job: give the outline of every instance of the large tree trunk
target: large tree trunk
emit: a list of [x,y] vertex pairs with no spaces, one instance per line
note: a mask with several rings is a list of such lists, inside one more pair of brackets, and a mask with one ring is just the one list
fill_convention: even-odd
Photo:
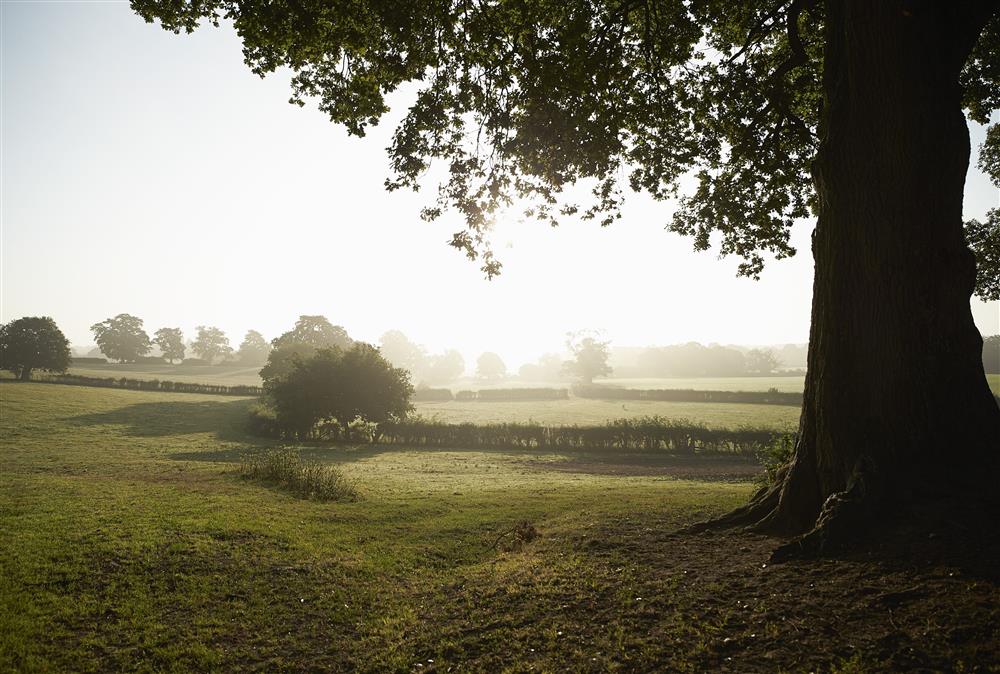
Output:
[[944,497],[975,497],[996,477],[1000,450],[1000,412],[988,387],[981,360],[981,339],[969,311],[976,265],[962,235],[962,202],[970,148],[958,81],[961,68],[991,10],[990,3],[831,0],[826,6],[825,98],[820,147],[814,169],[820,212],[813,240],[815,270],[808,366],[799,438],[793,461],[778,486],[758,493],[749,504],[722,521],[786,535],[801,535],[792,547],[816,551],[850,540],[865,524],[883,522],[890,510]]

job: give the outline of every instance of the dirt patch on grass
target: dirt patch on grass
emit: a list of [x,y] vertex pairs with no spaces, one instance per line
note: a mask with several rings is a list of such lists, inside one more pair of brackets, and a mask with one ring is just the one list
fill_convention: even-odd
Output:
[[[829,559],[771,564],[768,560],[777,540],[739,533],[669,534],[652,517],[631,517],[566,540],[576,552],[553,557],[536,551],[506,557],[490,570],[467,577],[444,589],[450,600],[433,607],[431,632],[450,648],[438,651],[435,662],[472,671],[513,669],[562,671],[877,672],[997,671],[1000,666],[1000,579],[990,563],[1000,557],[997,541],[964,541],[913,530],[902,531],[866,550]],[[407,645],[416,654],[436,651],[425,634]]]
[[616,476],[667,476],[681,479],[735,481],[746,481],[754,479],[763,472],[763,468],[756,462],[740,458],[721,456],[677,456],[646,454],[583,454],[581,455],[555,459],[535,458],[523,460],[522,464],[534,470]]

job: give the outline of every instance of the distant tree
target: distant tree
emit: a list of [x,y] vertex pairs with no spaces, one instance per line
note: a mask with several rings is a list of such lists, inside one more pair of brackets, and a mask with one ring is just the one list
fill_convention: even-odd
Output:
[[647,377],[694,377],[717,376],[740,376],[746,373],[745,355],[736,349],[717,345],[705,346],[697,342],[650,348],[640,353],[637,359],[637,368]]
[[28,381],[33,370],[38,369],[63,373],[69,366],[71,362],[69,342],[51,317],[23,317],[0,326],[0,368],[10,371],[22,381]]
[[565,378],[565,365],[563,359],[557,354],[549,353],[543,355],[534,363],[526,363],[519,368],[519,377],[527,381],[543,381],[552,382],[559,381]]
[[409,340],[403,332],[396,330],[384,332],[380,339],[380,350],[383,356],[396,367],[400,367],[409,371],[414,379],[421,379],[422,375],[428,364],[426,350],[421,346]]
[[333,347],[344,349],[349,348],[353,342],[343,327],[332,325],[325,316],[301,315],[293,329],[272,340],[272,350],[268,355],[267,362],[260,372],[262,379],[275,379],[289,372],[295,358],[307,359],[316,353],[317,349]]
[[300,438],[307,437],[320,420],[334,420],[345,429],[355,419],[376,423],[403,417],[411,408],[409,399],[413,391],[408,371],[394,367],[371,345],[358,342],[346,350],[337,347],[321,348],[306,358],[296,357],[290,364],[287,372],[276,378],[264,380],[265,391],[273,402],[279,422]]
[[291,344],[302,344],[311,346],[315,348],[334,347],[345,349],[351,345],[352,341],[345,329],[340,326],[332,325],[326,317],[321,315],[301,315],[292,330],[284,333],[272,341],[273,348],[277,348]]
[[775,355],[770,349],[752,349],[746,353],[746,368],[749,373],[761,375],[772,374],[780,367],[781,363]]
[[430,357],[427,367],[423,374],[423,381],[428,384],[437,385],[450,383],[462,376],[465,370],[465,362],[463,356],[457,351],[452,349]]
[[594,335],[583,332],[569,333],[567,340],[567,347],[573,356],[572,360],[565,362],[564,371],[571,376],[578,377],[586,384],[590,384],[595,377],[611,375],[612,369],[608,364],[610,341],[601,341]]
[[985,301],[993,301],[1000,300],[1000,208],[995,208],[988,211],[986,221],[982,223],[975,219],[965,222],[965,233],[966,241],[976,257],[976,283],[975,294]]
[[176,360],[183,360],[186,349],[183,339],[183,335],[180,328],[160,328],[154,335],[153,341],[160,349],[164,358],[171,363]]
[[151,340],[143,328],[143,319],[124,313],[91,326],[91,330],[102,353],[109,358],[122,363],[135,362],[142,356],[148,354],[151,349]]
[[211,364],[217,359],[224,358],[234,352],[223,330],[213,326],[198,326],[196,339],[192,345],[192,349],[196,356]]
[[989,374],[1000,374],[1000,335],[992,335],[984,339],[982,356],[984,371]]
[[480,379],[489,380],[503,379],[506,375],[506,367],[500,356],[492,352],[483,352],[477,360],[476,376]]
[[243,341],[240,345],[237,353],[237,357],[240,363],[250,365],[260,365],[265,363],[272,348],[271,344],[265,339],[261,333],[255,330],[248,330]]

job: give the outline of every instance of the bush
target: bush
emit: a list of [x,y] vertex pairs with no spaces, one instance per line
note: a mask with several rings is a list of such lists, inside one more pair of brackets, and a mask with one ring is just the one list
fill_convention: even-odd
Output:
[[337,468],[314,461],[303,461],[295,450],[287,449],[279,449],[254,452],[243,455],[238,472],[245,479],[280,487],[304,498],[326,501],[352,501],[357,499],[357,491]]
[[131,379],[125,377],[117,378],[110,377],[104,378],[67,374],[59,374],[40,377],[37,381],[41,383],[48,383],[137,390],[243,396],[259,396],[263,394],[263,387],[242,385],[232,386],[151,380]]

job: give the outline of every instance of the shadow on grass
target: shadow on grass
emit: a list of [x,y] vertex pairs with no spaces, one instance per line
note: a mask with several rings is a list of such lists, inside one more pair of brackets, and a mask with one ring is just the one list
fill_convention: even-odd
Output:
[[262,444],[260,440],[248,434],[246,428],[249,408],[254,404],[254,400],[240,399],[221,401],[169,401],[150,403],[139,403],[105,412],[92,413],[68,418],[66,422],[70,425],[80,427],[123,426],[125,435],[136,437],[164,437],[203,433],[213,433],[221,440],[246,442],[252,444]]
[[[394,445],[352,445],[325,443],[289,445],[298,450],[302,459],[335,465],[341,465],[373,458],[384,454],[416,452],[428,456],[443,454],[488,454],[502,456],[525,468],[541,472],[580,473],[613,476],[662,476],[709,481],[748,481],[756,478],[763,470],[756,461],[744,457],[720,455],[676,455],[652,452],[591,451],[583,452],[528,449],[448,448],[419,448]],[[251,446],[222,450],[171,453],[170,458],[177,460],[231,463],[240,461],[242,455],[266,444],[258,441],[256,448]]]

